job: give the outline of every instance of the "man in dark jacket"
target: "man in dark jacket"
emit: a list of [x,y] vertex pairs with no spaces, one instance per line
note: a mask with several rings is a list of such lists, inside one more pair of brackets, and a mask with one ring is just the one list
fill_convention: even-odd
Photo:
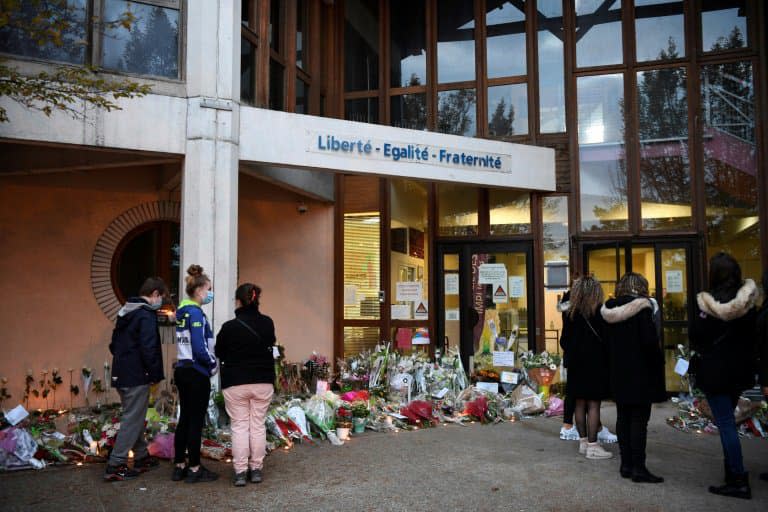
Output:
[[[144,424],[149,401],[150,386],[164,379],[162,355],[156,312],[162,305],[167,288],[161,278],[148,278],[141,287],[138,297],[130,298],[119,312],[109,349],[113,356],[112,386],[116,388],[120,396],[123,408],[119,431],[104,476],[105,481],[120,481],[136,477],[142,472],[158,466],[159,462],[149,455],[144,437]],[[127,467],[129,450],[134,452],[134,469]]]

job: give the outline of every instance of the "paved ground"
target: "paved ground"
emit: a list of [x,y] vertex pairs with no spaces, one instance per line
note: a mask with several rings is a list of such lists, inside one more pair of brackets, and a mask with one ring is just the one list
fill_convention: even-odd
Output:
[[[752,470],[753,501],[746,501],[717,497],[706,492],[707,485],[720,481],[722,468],[719,440],[716,436],[683,434],[667,426],[663,420],[675,412],[672,403],[655,407],[649,433],[648,466],[667,480],[662,485],[634,484],[618,476],[618,460],[590,461],[577,455],[577,443],[558,440],[559,419],[538,418],[491,426],[451,426],[394,434],[366,433],[341,447],[301,445],[292,451],[272,454],[267,458],[264,483],[240,488],[231,487],[229,465],[209,461],[206,465],[226,476],[215,483],[191,485],[171,482],[169,464],[130,482],[106,484],[101,481],[103,465],[60,468],[0,475],[0,510],[68,511],[131,510],[287,510],[304,511],[329,510],[359,511],[376,510],[457,510],[512,511],[691,510],[768,511],[768,483],[756,479],[757,472],[768,471],[768,440],[744,439],[743,444],[747,468]],[[612,426],[616,410],[609,404],[602,410],[605,423]]]

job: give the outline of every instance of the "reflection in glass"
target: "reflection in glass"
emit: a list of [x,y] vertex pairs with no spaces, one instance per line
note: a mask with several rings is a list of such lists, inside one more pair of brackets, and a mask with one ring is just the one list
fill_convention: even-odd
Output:
[[639,246],[633,245],[631,248],[631,259],[632,271],[642,275],[648,280],[649,296],[657,298],[656,281],[655,250],[653,246]]
[[352,2],[345,2],[345,21],[344,40],[345,48],[344,69],[345,91],[370,90],[376,90],[379,86],[378,68],[379,56],[379,16],[377,0],[360,0]]
[[513,84],[492,87],[488,87],[488,135],[500,137],[515,135],[523,135],[528,133],[528,113],[527,84]]
[[563,29],[562,0],[539,0],[537,4],[538,16],[538,51],[540,133],[552,133],[565,132],[564,51],[564,40],[565,34]]
[[256,68],[255,64],[256,48],[248,39],[241,37],[241,75],[240,79],[241,83],[241,101],[251,105],[255,105],[255,80]]
[[356,356],[367,350],[373,350],[379,341],[379,327],[343,327],[344,345],[344,357]]
[[426,94],[409,94],[396,96],[392,96],[390,100],[391,115],[390,116],[390,124],[396,127],[420,130],[425,130],[427,119]]
[[296,64],[298,68],[307,70],[307,62],[308,24],[308,5],[307,0],[297,0],[296,13]]
[[374,98],[365,98],[349,100],[345,101],[345,119],[352,121],[363,122],[375,124],[378,123],[378,98],[372,97]]
[[428,239],[428,200],[427,187],[422,183],[410,180],[394,179],[390,181],[391,221],[390,227],[391,239],[391,284],[389,294],[391,304],[403,306],[398,312],[399,319],[418,319],[415,309],[418,305],[411,301],[397,301],[396,282],[419,282],[422,286],[422,299],[428,299],[428,282],[429,268],[428,263],[430,259]]
[[685,56],[685,46],[683,4],[682,0],[635,0],[635,13],[636,49],[638,61],[667,60]]
[[686,67],[642,71],[637,74],[640,153],[640,184],[642,225],[643,229],[681,229],[691,227],[691,184],[688,148],[688,116]]
[[394,88],[421,85],[426,84],[426,43],[425,22],[426,16],[424,0],[393,0],[389,2],[390,8],[390,86]]
[[627,178],[624,142],[623,91],[623,76],[619,74],[579,77],[577,81],[578,116],[579,167],[582,229],[586,231],[614,230],[619,231],[628,229],[627,190]]
[[576,5],[576,58],[578,67],[584,67],[617,64],[623,62],[623,55],[621,21],[621,1],[599,0],[580,0]]
[[127,12],[131,12],[135,18],[129,29],[122,25],[105,26],[102,40],[102,68],[144,75],[172,78],[178,78],[178,65],[179,11],[125,0],[107,0],[104,5],[104,19],[111,20],[120,18]]
[[530,219],[530,193],[526,191],[518,191],[506,189],[490,189],[489,194],[490,222],[490,235],[511,235],[526,234],[531,232]]
[[270,0],[270,12],[268,32],[268,37],[271,48],[278,52],[281,50],[281,36],[280,31],[283,25],[281,18],[282,17],[281,4],[280,0]]
[[487,48],[487,78],[493,78],[526,74],[526,45],[525,0],[514,4],[510,2],[503,2],[500,6],[496,7],[500,2],[495,3],[486,14],[487,38],[486,42]]
[[475,89],[462,89],[450,91],[442,91],[438,93],[438,107],[437,132],[459,135],[472,136],[476,135],[476,103],[477,101]]
[[449,184],[438,184],[438,198],[439,236],[461,236],[478,234],[478,189],[473,187]]
[[269,88],[269,108],[273,110],[284,110],[284,69],[283,65],[271,58],[269,70],[270,75]]
[[296,96],[295,101],[295,112],[300,114],[304,114],[308,113],[308,106],[309,88],[308,84],[297,77],[295,87],[296,91],[295,92]]
[[758,210],[757,151],[755,133],[755,104],[753,72],[749,61],[703,66],[701,75],[702,123],[703,152],[707,229],[707,250],[709,258],[720,250],[732,254],[741,264],[744,277],[761,278]]
[[704,51],[717,51],[744,47],[749,45],[748,33],[747,0],[721,0],[716,2],[711,1],[702,3],[701,23],[702,27],[702,47]]
[[437,49],[438,83],[444,83],[475,80],[475,27],[473,2],[462,0],[443,0],[437,3],[438,11],[438,36]]
[[[54,17],[67,25],[66,29],[62,31],[62,46],[57,46],[52,43],[42,45],[26,31],[8,24],[0,28],[0,52],[21,56],[75,64],[84,64],[87,33],[87,25],[86,0],[70,0],[65,2],[47,3],[46,8],[51,10]],[[14,16],[26,27],[32,26],[31,20],[38,15],[39,4],[31,2],[20,2],[18,10]]]
[[597,249],[590,250],[587,254],[587,273],[592,275],[601,282],[604,292],[606,298],[614,296],[615,288],[621,276],[626,272],[625,255],[625,248],[609,247],[611,248]]
[[542,200],[543,240],[543,259],[545,267],[544,290],[545,348],[551,353],[560,353],[559,341],[562,334],[562,315],[557,306],[566,290],[565,287],[559,287],[549,279],[550,272],[555,272],[557,268],[569,276],[568,196],[544,196]]

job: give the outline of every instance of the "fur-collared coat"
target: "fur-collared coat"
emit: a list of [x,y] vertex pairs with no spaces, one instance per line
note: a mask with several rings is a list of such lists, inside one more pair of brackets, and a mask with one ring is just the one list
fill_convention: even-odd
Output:
[[601,309],[601,314],[606,323],[606,339],[609,351],[609,367],[611,395],[617,403],[628,404],[644,404],[667,401],[664,371],[664,359],[653,318],[654,309],[658,307],[649,298],[630,296],[622,296],[607,301]]
[[755,321],[756,317],[755,303],[758,293],[756,285],[751,279],[746,279],[734,298],[727,302],[718,302],[709,292],[702,292],[697,295],[695,315],[689,323],[689,337],[692,349],[702,355],[698,358],[694,358],[694,366],[692,370],[695,376],[695,385],[707,394],[738,393],[755,386],[755,363],[754,358],[756,343]]

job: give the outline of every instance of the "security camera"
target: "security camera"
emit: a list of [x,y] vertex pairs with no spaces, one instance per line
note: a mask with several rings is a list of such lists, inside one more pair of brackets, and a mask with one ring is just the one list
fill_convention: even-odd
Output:
[[302,202],[297,206],[297,210],[299,214],[303,214],[307,213],[309,209],[307,205],[306,204]]

